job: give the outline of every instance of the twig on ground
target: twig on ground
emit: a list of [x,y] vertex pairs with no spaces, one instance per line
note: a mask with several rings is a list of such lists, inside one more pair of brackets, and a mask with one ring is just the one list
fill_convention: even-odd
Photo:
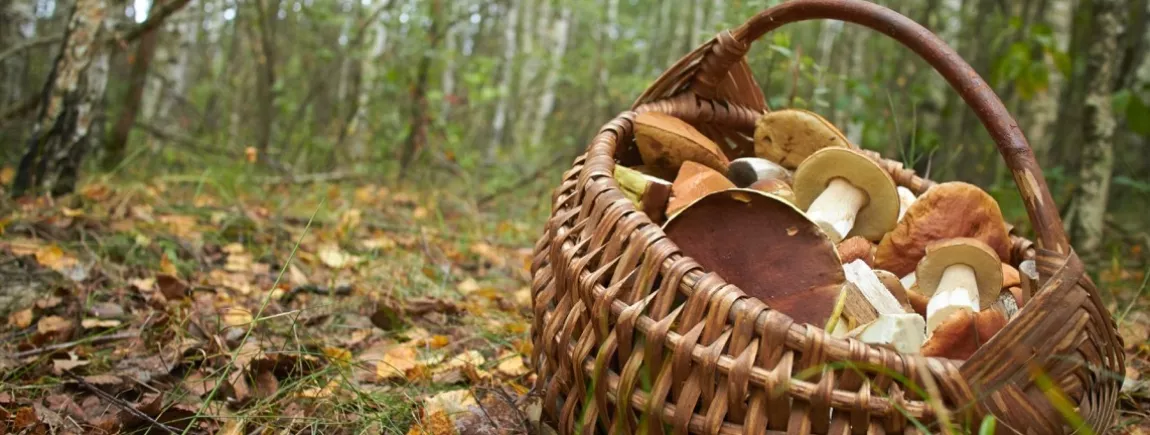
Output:
[[111,342],[139,337],[139,332],[132,331],[114,334],[98,336],[63,343],[59,343],[20,352],[12,355],[17,359],[33,356],[36,356],[65,349],[84,344],[102,344]]
[[65,375],[86,390],[110,402],[117,407],[143,420],[153,427],[155,427],[169,434],[175,435],[180,433],[178,429],[160,422],[144,413],[138,410],[133,406],[125,401],[98,388],[89,383],[70,371],[64,371]]

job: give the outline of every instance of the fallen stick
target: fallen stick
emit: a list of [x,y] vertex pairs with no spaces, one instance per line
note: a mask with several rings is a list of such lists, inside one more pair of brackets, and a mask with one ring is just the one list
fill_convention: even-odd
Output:
[[102,344],[110,342],[139,337],[139,332],[123,332],[121,333],[85,338],[68,342],[55,344],[20,352],[14,354],[14,358],[19,359],[32,356],[36,356],[60,350],[66,349],[83,344]]

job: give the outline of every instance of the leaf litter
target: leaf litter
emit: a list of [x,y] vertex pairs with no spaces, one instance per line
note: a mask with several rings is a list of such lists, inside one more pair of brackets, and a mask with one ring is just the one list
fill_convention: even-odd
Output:
[[[0,430],[34,433],[113,433],[147,430],[151,433],[253,433],[275,429],[321,428],[322,433],[352,433],[373,428],[388,433],[525,433],[540,420],[526,387],[534,381],[527,364],[530,346],[525,315],[530,312],[528,266],[535,227],[493,216],[485,226],[472,211],[443,209],[438,202],[445,195],[391,190],[375,185],[293,191],[296,186],[275,186],[276,192],[243,193],[226,202],[205,191],[192,194],[185,187],[156,181],[148,185],[116,186],[90,183],[69,201],[26,200],[17,207],[0,207],[5,236],[0,245],[0,296],[11,302],[0,307],[0,354],[16,356],[0,359]],[[5,281],[8,272],[25,279]]]

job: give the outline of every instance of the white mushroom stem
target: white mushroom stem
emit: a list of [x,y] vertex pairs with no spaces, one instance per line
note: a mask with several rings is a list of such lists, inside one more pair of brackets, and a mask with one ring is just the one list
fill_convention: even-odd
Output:
[[841,178],[832,178],[826,188],[811,204],[807,211],[808,217],[822,228],[831,238],[833,242],[838,243],[849,233],[854,226],[857,215],[868,199],[866,192],[854,186],[845,179]]
[[898,221],[901,221],[907,210],[916,200],[916,198],[913,193],[908,188],[898,185],[896,189],[898,194],[900,204],[900,208],[898,216]]
[[935,293],[928,302],[926,313],[927,322],[926,329],[928,336],[952,314],[962,310],[967,310],[977,313],[980,309],[979,292],[975,273],[972,267],[962,264],[954,264],[944,270]]

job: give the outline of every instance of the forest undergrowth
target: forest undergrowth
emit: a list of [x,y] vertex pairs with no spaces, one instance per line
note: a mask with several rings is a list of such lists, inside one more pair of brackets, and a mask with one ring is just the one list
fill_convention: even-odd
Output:
[[[377,433],[450,434],[539,433],[540,402],[530,391],[534,380],[530,367],[530,252],[547,214],[551,174],[483,206],[464,187],[400,188],[385,180],[361,177],[331,182],[309,182],[248,174],[222,176],[209,174],[148,177],[98,176],[81,184],[76,194],[58,199],[0,200],[0,401],[0,429],[18,433]],[[1149,433],[1149,357],[1145,246],[1135,244],[1094,269],[1120,325],[1128,352],[1120,433]],[[2,168],[0,185],[7,185],[13,168]]]

